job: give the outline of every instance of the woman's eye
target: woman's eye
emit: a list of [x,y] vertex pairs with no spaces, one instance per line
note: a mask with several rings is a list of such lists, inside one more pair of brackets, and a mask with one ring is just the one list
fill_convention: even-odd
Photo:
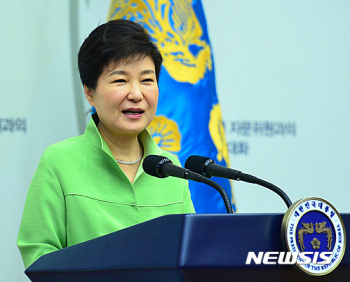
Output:
[[127,81],[124,79],[118,79],[113,82],[115,83],[124,83]]
[[149,78],[145,79],[144,78],[143,82],[153,82],[153,79]]

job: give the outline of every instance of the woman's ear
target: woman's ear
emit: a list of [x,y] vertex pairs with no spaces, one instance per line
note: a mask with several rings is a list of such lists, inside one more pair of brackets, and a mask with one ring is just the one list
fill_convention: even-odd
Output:
[[94,93],[92,92],[94,92],[91,88],[87,87],[84,83],[84,90],[85,96],[87,100],[91,106],[94,106]]

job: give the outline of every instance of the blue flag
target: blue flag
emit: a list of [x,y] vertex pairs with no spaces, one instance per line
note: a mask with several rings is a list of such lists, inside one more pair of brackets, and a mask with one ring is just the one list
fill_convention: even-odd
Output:
[[[183,166],[189,155],[199,155],[211,158],[219,165],[229,166],[229,157],[221,115],[221,111],[216,92],[214,68],[212,55],[203,8],[200,0],[111,0],[108,20],[117,19],[128,19],[139,23],[147,29],[162,54],[164,60],[159,82],[159,99],[156,115],[148,129],[160,147],[177,155]],[[210,187],[200,183],[190,182],[190,189],[193,202],[197,213],[225,213],[226,211],[224,203],[219,193]],[[213,178],[214,181],[224,188],[232,201],[232,189],[230,181],[222,178]]]

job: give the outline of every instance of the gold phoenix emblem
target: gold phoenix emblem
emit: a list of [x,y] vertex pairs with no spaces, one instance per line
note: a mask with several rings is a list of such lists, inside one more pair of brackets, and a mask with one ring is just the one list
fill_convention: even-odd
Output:
[[[298,239],[300,247],[302,252],[305,250],[304,239],[304,235],[307,234],[313,234],[316,230],[316,233],[320,234],[321,233],[325,233],[327,238],[327,247],[330,252],[331,250],[333,239],[331,228],[327,227],[326,226],[327,221],[325,221],[321,223],[315,223],[315,225],[312,223],[303,223],[302,221],[303,228],[299,228],[298,231]],[[311,243],[313,249],[319,249],[321,244],[321,242],[316,238],[314,238]]]
[[164,116],[155,116],[153,120],[147,129],[159,147],[165,150],[175,153],[179,152],[181,148],[181,135],[177,124],[175,121],[171,120]]
[[305,250],[304,239],[304,234],[310,234],[314,233],[314,228],[313,223],[303,223],[302,221],[303,228],[300,228],[298,231],[298,239],[300,247],[302,252]]
[[211,137],[218,151],[217,157],[218,161],[222,161],[222,159],[224,159],[228,167],[230,166],[229,155],[228,149],[226,143],[225,133],[223,124],[222,120],[221,109],[219,104],[215,104],[212,109],[210,113],[209,129]]
[[168,0],[149,1],[151,0],[111,0],[109,19],[116,19],[120,18],[131,19],[146,26],[149,30],[150,35],[155,41],[164,59],[163,65],[169,73],[172,78],[180,82],[188,82],[194,84],[204,77],[205,73],[212,70],[211,48],[207,42],[201,39],[203,32],[201,25],[196,15],[192,5],[192,0],[174,0],[172,2]]
[[321,233],[325,233],[327,238],[327,247],[330,252],[333,240],[333,237],[331,229],[328,227],[326,227],[326,221],[325,221],[321,223],[317,223],[315,224],[316,230],[316,232],[320,234]]

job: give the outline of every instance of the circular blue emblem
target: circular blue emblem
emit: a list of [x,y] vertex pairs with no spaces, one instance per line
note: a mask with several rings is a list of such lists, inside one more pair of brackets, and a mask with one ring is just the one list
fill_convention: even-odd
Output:
[[328,274],[338,266],[344,256],[346,244],[346,236],[343,222],[339,214],[331,204],[320,198],[313,197],[300,200],[292,205],[288,210],[283,219],[281,232],[282,238],[282,242],[286,251],[297,257],[295,266],[300,270],[307,274],[317,276]]

